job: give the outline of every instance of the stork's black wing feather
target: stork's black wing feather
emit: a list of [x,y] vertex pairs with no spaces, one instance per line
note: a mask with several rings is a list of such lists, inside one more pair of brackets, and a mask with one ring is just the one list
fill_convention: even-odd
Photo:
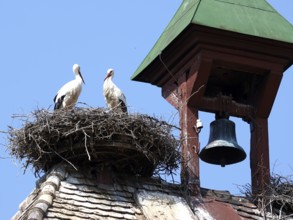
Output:
[[56,99],[58,95],[58,93],[57,93],[54,98],[53,101],[55,104],[56,100]]
[[124,101],[120,99],[119,100],[122,112],[125,113],[127,113],[127,107]]
[[54,99],[55,104],[54,109],[55,110],[60,109],[62,105],[62,103],[64,99],[65,95],[61,96],[56,102],[57,94]]

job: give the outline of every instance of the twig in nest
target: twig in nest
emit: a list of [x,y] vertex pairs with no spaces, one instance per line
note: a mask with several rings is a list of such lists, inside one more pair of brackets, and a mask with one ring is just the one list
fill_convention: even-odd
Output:
[[87,134],[84,130],[83,130],[85,142],[85,145],[84,143],[86,151],[88,156],[88,160],[91,161],[91,157],[88,150],[87,145],[87,137],[91,137],[88,135]]
[[70,162],[70,161],[63,157],[57,152],[54,150],[52,150],[53,152],[63,160],[67,162],[69,164],[77,171],[79,170],[75,167],[77,166],[74,166],[74,164]]

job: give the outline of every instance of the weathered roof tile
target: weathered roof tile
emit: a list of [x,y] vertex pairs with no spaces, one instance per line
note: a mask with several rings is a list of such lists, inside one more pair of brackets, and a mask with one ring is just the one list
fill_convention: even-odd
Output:
[[192,212],[186,201],[180,197],[166,194],[158,192],[149,192],[145,190],[140,190],[136,195],[139,202],[142,206],[142,210],[148,219],[167,219],[165,220],[172,219],[182,219],[186,220],[197,219],[195,215]]
[[19,210],[21,211],[25,211],[37,198],[40,191],[41,190],[37,188],[35,189],[34,189],[32,193],[19,205]]
[[263,217],[262,216],[252,215],[246,212],[238,211],[238,214],[242,217],[255,220],[263,220]]

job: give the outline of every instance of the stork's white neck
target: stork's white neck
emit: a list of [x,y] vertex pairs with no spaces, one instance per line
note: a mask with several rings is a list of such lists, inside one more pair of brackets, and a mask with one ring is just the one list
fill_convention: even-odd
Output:
[[83,81],[81,76],[79,75],[81,74],[75,74],[75,79],[82,83],[82,81]]
[[109,84],[107,85],[113,84],[112,77],[111,75],[110,77],[108,77],[104,80],[104,84]]
[[116,86],[112,80],[113,76],[108,76],[110,77],[106,78],[103,85],[104,89],[108,90],[113,88],[116,87]]
[[77,69],[74,70],[75,77],[81,76],[80,75],[79,70]]

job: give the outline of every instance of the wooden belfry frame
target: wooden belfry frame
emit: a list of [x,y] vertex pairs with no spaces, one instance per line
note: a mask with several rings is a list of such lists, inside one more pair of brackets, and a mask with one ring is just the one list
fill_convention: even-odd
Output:
[[[247,56],[247,52],[227,50],[223,48],[221,53],[210,47],[199,50],[195,48],[193,58],[189,60],[179,68],[169,82],[162,86],[162,93],[164,98],[180,112],[180,121],[182,145],[182,157],[184,160],[182,164],[182,181],[190,186],[190,190],[197,194],[199,189],[199,139],[195,127],[198,116],[198,111],[202,111],[214,113],[223,113],[228,115],[242,118],[250,124],[251,130],[251,135],[250,158],[252,185],[254,192],[262,190],[268,182],[270,173],[269,160],[268,129],[268,117],[271,109],[281,80],[284,67],[282,64],[273,64],[275,60],[264,60],[263,57],[257,59],[250,53],[251,57]],[[227,74],[235,72],[236,75],[241,72],[243,80],[248,80],[242,84],[249,83],[250,79],[258,79],[257,85],[249,91],[236,91],[238,96],[244,97],[243,103],[234,100],[232,94],[223,94],[219,93],[214,96],[205,95],[209,89],[209,78],[216,74],[217,68],[226,69]],[[220,85],[215,84],[214,86],[223,86],[218,90],[221,92],[226,90],[224,86],[233,87],[233,81],[226,82],[224,78]],[[232,79],[228,75],[227,80]],[[205,40],[209,37],[205,35]],[[246,73],[249,77],[244,77]]]
[[[198,195],[200,186],[199,179],[199,145],[198,134],[195,127],[198,116],[198,111],[202,111],[239,117],[249,123],[251,132],[250,153],[251,183],[253,192],[257,193],[265,189],[270,177],[268,119],[284,72],[293,62],[293,39],[286,33],[293,33],[292,26],[273,13],[273,9],[263,0],[245,3],[249,5],[231,4],[225,2],[185,0],[168,26],[152,50],[142,63],[132,78],[134,80],[145,82],[161,87],[163,97],[180,112],[180,117],[182,156],[182,162],[181,179],[183,184],[187,185],[192,195]],[[263,20],[258,23],[251,32],[247,31],[255,24],[249,19],[245,20],[249,13],[240,14],[247,9],[254,18],[256,12],[261,14]],[[266,23],[269,18],[278,20],[279,24],[273,28]],[[226,16],[221,16],[217,13],[212,11],[217,6]],[[238,13],[240,19],[234,22],[232,18],[233,13]],[[209,15],[214,16],[219,15],[218,20],[211,20]],[[266,32],[270,28],[276,32],[270,31],[271,36]],[[228,15],[231,11],[231,19],[227,19]],[[258,3],[258,8],[251,5]],[[184,23],[189,19],[190,24]],[[278,40],[274,39],[283,36]],[[259,32],[255,31],[259,27]]]

